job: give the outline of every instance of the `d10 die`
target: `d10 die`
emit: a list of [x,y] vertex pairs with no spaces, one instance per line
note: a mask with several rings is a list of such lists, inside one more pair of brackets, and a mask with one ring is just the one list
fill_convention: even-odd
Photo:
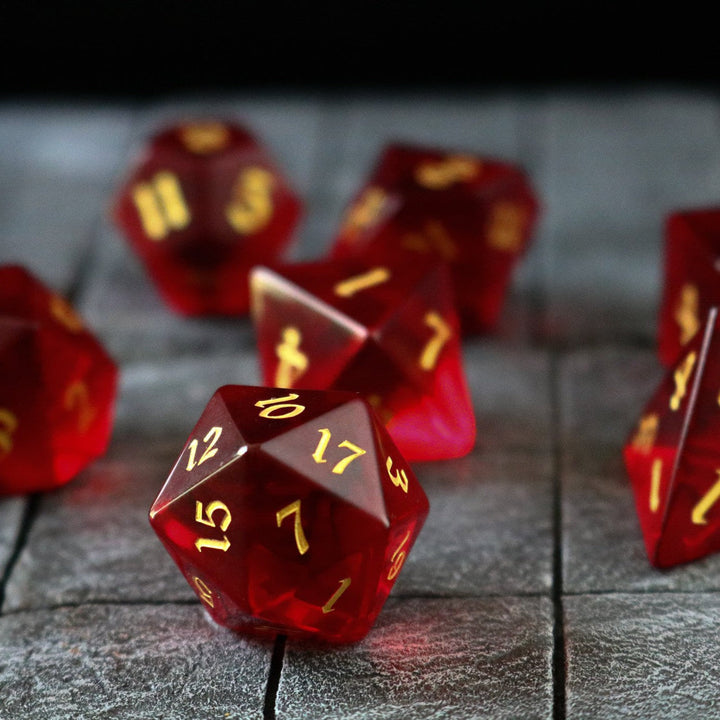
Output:
[[661,361],[668,366],[672,365],[682,353],[684,348],[700,329],[711,306],[720,304],[720,207],[677,211],[667,217],[664,232],[664,274],[663,291],[659,317],[658,350]]
[[350,205],[331,251],[334,258],[362,255],[368,262],[393,265],[411,262],[419,256],[427,255],[450,263],[463,330],[467,332],[488,332],[496,327],[513,268],[528,244],[538,215],[538,203],[523,170],[508,163],[466,154],[450,154],[436,149],[397,144],[386,146],[369,178]]
[[223,386],[213,395],[150,511],[150,523],[214,620],[236,631],[291,633],[336,642],[352,642],[364,636],[375,620],[428,514],[428,500],[408,465],[371,409],[356,394],[330,391],[284,391],[276,388]]
[[68,303],[20,266],[0,266],[0,493],[24,493],[51,489],[65,483],[106,450],[111,434],[117,375],[116,366]]
[[402,454],[409,460],[433,460],[463,456],[473,448],[476,432],[475,419],[463,369],[458,324],[449,277],[445,265],[419,261],[401,266],[369,266],[355,261],[289,264],[275,271],[257,266],[251,273],[252,312],[264,384],[289,388],[343,389],[359,392],[375,407]]
[[300,215],[300,202],[258,141],[243,127],[231,122],[196,122],[170,126],[152,137],[130,172],[117,197],[114,209],[116,223],[145,264],[160,293],[172,308],[186,315],[243,314],[248,310],[247,272],[256,263],[272,263],[286,247]]
[[717,308],[712,308],[704,327],[686,347],[682,356],[670,370],[646,406],[638,423],[624,446],[624,460],[634,491],[637,510],[649,559],[657,567],[666,567],[694,560],[720,549],[720,377],[720,327]]

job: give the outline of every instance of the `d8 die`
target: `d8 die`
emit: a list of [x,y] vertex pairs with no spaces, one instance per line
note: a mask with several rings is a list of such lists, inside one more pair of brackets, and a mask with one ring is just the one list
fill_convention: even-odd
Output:
[[694,560],[720,549],[720,395],[720,327],[717,308],[711,308],[704,326],[687,345],[682,356],[670,370],[648,403],[624,447],[624,458],[635,496],[636,506],[649,559],[657,567],[666,567]]
[[335,642],[352,642],[364,636],[375,620],[429,511],[428,501],[416,478],[373,412],[356,394],[330,391],[286,391],[264,387],[223,386],[213,395],[150,511],[150,523],[214,620],[236,631],[287,633]]
[[84,326],[81,319],[63,298],[52,292],[22,267],[9,265],[0,267],[0,493],[24,493],[51,489],[65,483],[106,450],[110,438],[117,381],[117,368],[100,344]]
[[289,388],[343,389],[359,392],[374,406],[403,455],[409,460],[433,460],[463,456],[473,448],[476,432],[475,419],[463,368],[458,324],[447,266],[426,261],[400,266],[370,266],[354,261],[322,261],[282,266],[275,270],[258,267],[251,272],[252,312],[264,384]]
[[513,268],[528,244],[538,215],[538,202],[523,171],[510,163],[464,154],[454,154],[431,148],[394,144],[386,147],[369,178],[350,205],[331,249],[334,258],[362,255],[367,262],[392,265],[411,262],[419,256],[427,255],[450,263],[462,327],[465,332],[488,332],[496,327]]
[[172,308],[186,315],[243,314],[248,310],[247,272],[255,263],[272,263],[284,250],[299,219],[301,208],[300,202],[265,150],[247,130],[236,123],[214,121],[179,124],[166,128],[152,137],[118,193],[114,209],[116,223],[145,264],[161,295]]
[[673,364],[683,352],[684,348],[702,327],[706,314],[711,306],[720,304],[720,208],[700,208],[677,211],[667,217],[664,230],[664,279],[659,318],[658,350],[661,361],[668,366]]

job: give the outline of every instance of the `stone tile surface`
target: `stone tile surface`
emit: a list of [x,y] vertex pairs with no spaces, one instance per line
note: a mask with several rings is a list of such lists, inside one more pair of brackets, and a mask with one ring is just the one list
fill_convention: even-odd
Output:
[[567,686],[567,718],[605,719],[662,717],[669,718],[717,717],[720,688],[717,671],[720,654],[716,641],[719,625],[720,595],[699,593],[678,595],[669,593],[650,596],[626,594],[566,598]]
[[[122,367],[114,437],[108,453],[61,490],[38,497],[0,499],[0,718],[151,717],[193,718],[514,718],[715,717],[719,559],[713,557],[659,573],[647,563],[621,455],[622,445],[663,372],[654,354],[663,214],[678,207],[715,202],[720,179],[720,98],[676,88],[603,91],[554,90],[541,93],[400,93],[396,95],[173,97],[145,106],[50,103],[0,105],[0,261],[24,260],[55,288],[71,292],[80,311]],[[109,203],[132,157],[151,130],[166,122],[200,115],[235,117],[257,133],[306,202],[306,213],[287,257],[302,259],[323,253],[348,202],[387,141],[421,142],[519,161],[527,169],[544,207],[538,233],[515,273],[497,336],[464,340],[464,356],[479,434],[473,453],[459,460],[414,466],[431,500],[430,516],[373,631],[357,646],[329,649],[287,641],[284,662],[271,664],[272,644],[243,640],[212,625],[149,526],[146,513],[210,395],[223,383],[258,384],[259,374],[250,319],[186,319],[168,309],[108,216]]]
[[38,717],[66,720],[88,718],[155,720],[160,717],[181,719],[206,718],[216,720],[262,718],[266,682],[272,650],[272,643],[244,640],[207,622],[198,606],[109,605],[82,606],[0,616],[0,716],[5,720],[21,720]]
[[127,108],[61,105],[28,107],[9,104],[0,107],[0,248],[2,262],[21,263],[58,291],[69,291],[91,245],[116,168],[124,156],[129,136],[132,114]]
[[289,640],[276,705],[277,720],[292,720],[311,717],[317,720],[382,719],[424,720],[446,718],[523,718],[527,719],[552,718],[551,654],[552,644],[550,601],[543,598],[490,598],[458,600],[434,600],[422,599],[389,601],[372,632],[357,645],[331,650],[297,647]]
[[35,609],[88,602],[138,602],[191,601],[195,596],[150,527],[147,516],[150,507],[184,443],[184,437],[178,445],[153,441],[151,446],[136,442],[116,447],[63,488],[43,496],[26,543],[6,587],[5,611]]
[[553,562],[551,465],[549,456],[516,452],[512,454],[474,454],[459,460],[418,465],[415,471],[430,500],[429,516],[394,586],[393,593],[405,596],[469,596],[550,593]]

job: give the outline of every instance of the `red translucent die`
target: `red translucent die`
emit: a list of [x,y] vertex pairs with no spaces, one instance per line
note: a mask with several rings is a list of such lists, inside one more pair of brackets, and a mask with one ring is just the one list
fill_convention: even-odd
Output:
[[417,261],[396,267],[365,265],[354,260],[300,263],[273,270],[257,267],[251,273],[252,314],[264,384],[289,388],[343,389],[360,392],[377,411],[400,450],[409,461],[445,459],[465,455],[473,448],[476,434],[475,418],[463,368],[459,330],[448,271],[444,264]]
[[394,265],[424,255],[447,261],[451,267],[460,318],[464,332],[489,332],[496,327],[514,266],[527,247],[534,229],[539,210],[538,202],[523,170],[509,163],[465,154],[453,154],[430,148],[393,144],[385,148],[368,180],[350,204],[331,249],[332,257],[362,256],[367,262]]
[[48,490],[66,483],[84,467],[105,452],[111,435],[118,369],[100,344],[84,326],[80,318],[63,298],[51,291],[20,266],[0,266],[0,494],[23,493]]
[[691,561],[720,550],[720,336],[717,308],[711,308],[707,323],[686,346],[684,353],[668,373],[646,406],[638,423],[624,446],[624,460],[634,491],[637,510],[648,555],[654,566],[665,567]]
[[373,411],[357,394],[335,391],[289,391],[273,388],[224,385],[211,398],[150,511],[150,523],[211,616],[222,625],[241,632],[279,632],[337,642],[355,642],[367,633],[380,611],[429,511],[428,501],[416,478]]
[[667,217],[664,230],[664,283],[659,315],[658,350],[661,362],[669,367],[676,361],[689,341],[693,338],[705,321],[705,316],[711,306],[720,305],[720,207],[679,211]]
[[285,249],[299,219],[302,205],[264,149],[246,129],[234,123],[214,121],[179,124],[163,130],[151,138],[120,190],[113,209],[115,221],[142,260],[165,301],[175,310],[186,315],[243,314],[248,310],[247,273],[257,263],[272,263]]

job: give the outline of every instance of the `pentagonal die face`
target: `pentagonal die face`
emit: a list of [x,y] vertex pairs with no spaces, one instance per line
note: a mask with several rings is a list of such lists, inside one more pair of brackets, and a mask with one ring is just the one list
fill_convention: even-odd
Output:
[[285,633],[337,642],[351,642],[365,636],[374,621],[428,513],[428,502],[416,479],[367,405],[354,394],[312,391],[289,392],[271,388],[225,386],[212,397],[150,512],[151,524],[214,620],[237,631]]
[[0,267],[0,493],[24,493],[50,489],[65,483],[106,450],[111,434],[117,383],[117,368],[100,344],[84,326],[81,319],[64,299],[49,290],[23,268],[16,266]]
[[476,432],[475,419],[465,377],[459,340],[460,334],[447,267],[426,260],[394,266],[382,265],[371,266],[352,260],[285,265],[275,271],[256,267],[251,274],[252,312],[264,382],[275,386],[343,389],[361,393],[377,411],[402,454],[410,461],[461,457],[473,448]]
[[174,310],[187,315],[225,314],[232,315],[245,313],[248,308],[247,273],[254,264],[272,262],[285,250],[300,217],[301,203],[266,151],[246,129],[236,123],[215,121],[184,123],[167,128],[151,138],[120,190],[113,211],[116,223],[145,264],[161,295]]
[[664,231],[664,275],[659,317],[658,340],[658,352],[662,363],[669,367],[676,362],[689,342],[693,339],[705,322],[706,316],[711,306],[720,305],[720,208],[699,208],[674,212],[666,219]]
[[465,332],[488,332],[496,327],[514,266],[528,245],[537,220],[539,204],[523,170],[511,164],[471,155],[446,153],[435,149],[392,144],[384,150],[371,176],[350,205],[332,247],[332,254],[335,258],[361,255],[368,262],[395,265],[424,255],[450,264],[462,327]]

